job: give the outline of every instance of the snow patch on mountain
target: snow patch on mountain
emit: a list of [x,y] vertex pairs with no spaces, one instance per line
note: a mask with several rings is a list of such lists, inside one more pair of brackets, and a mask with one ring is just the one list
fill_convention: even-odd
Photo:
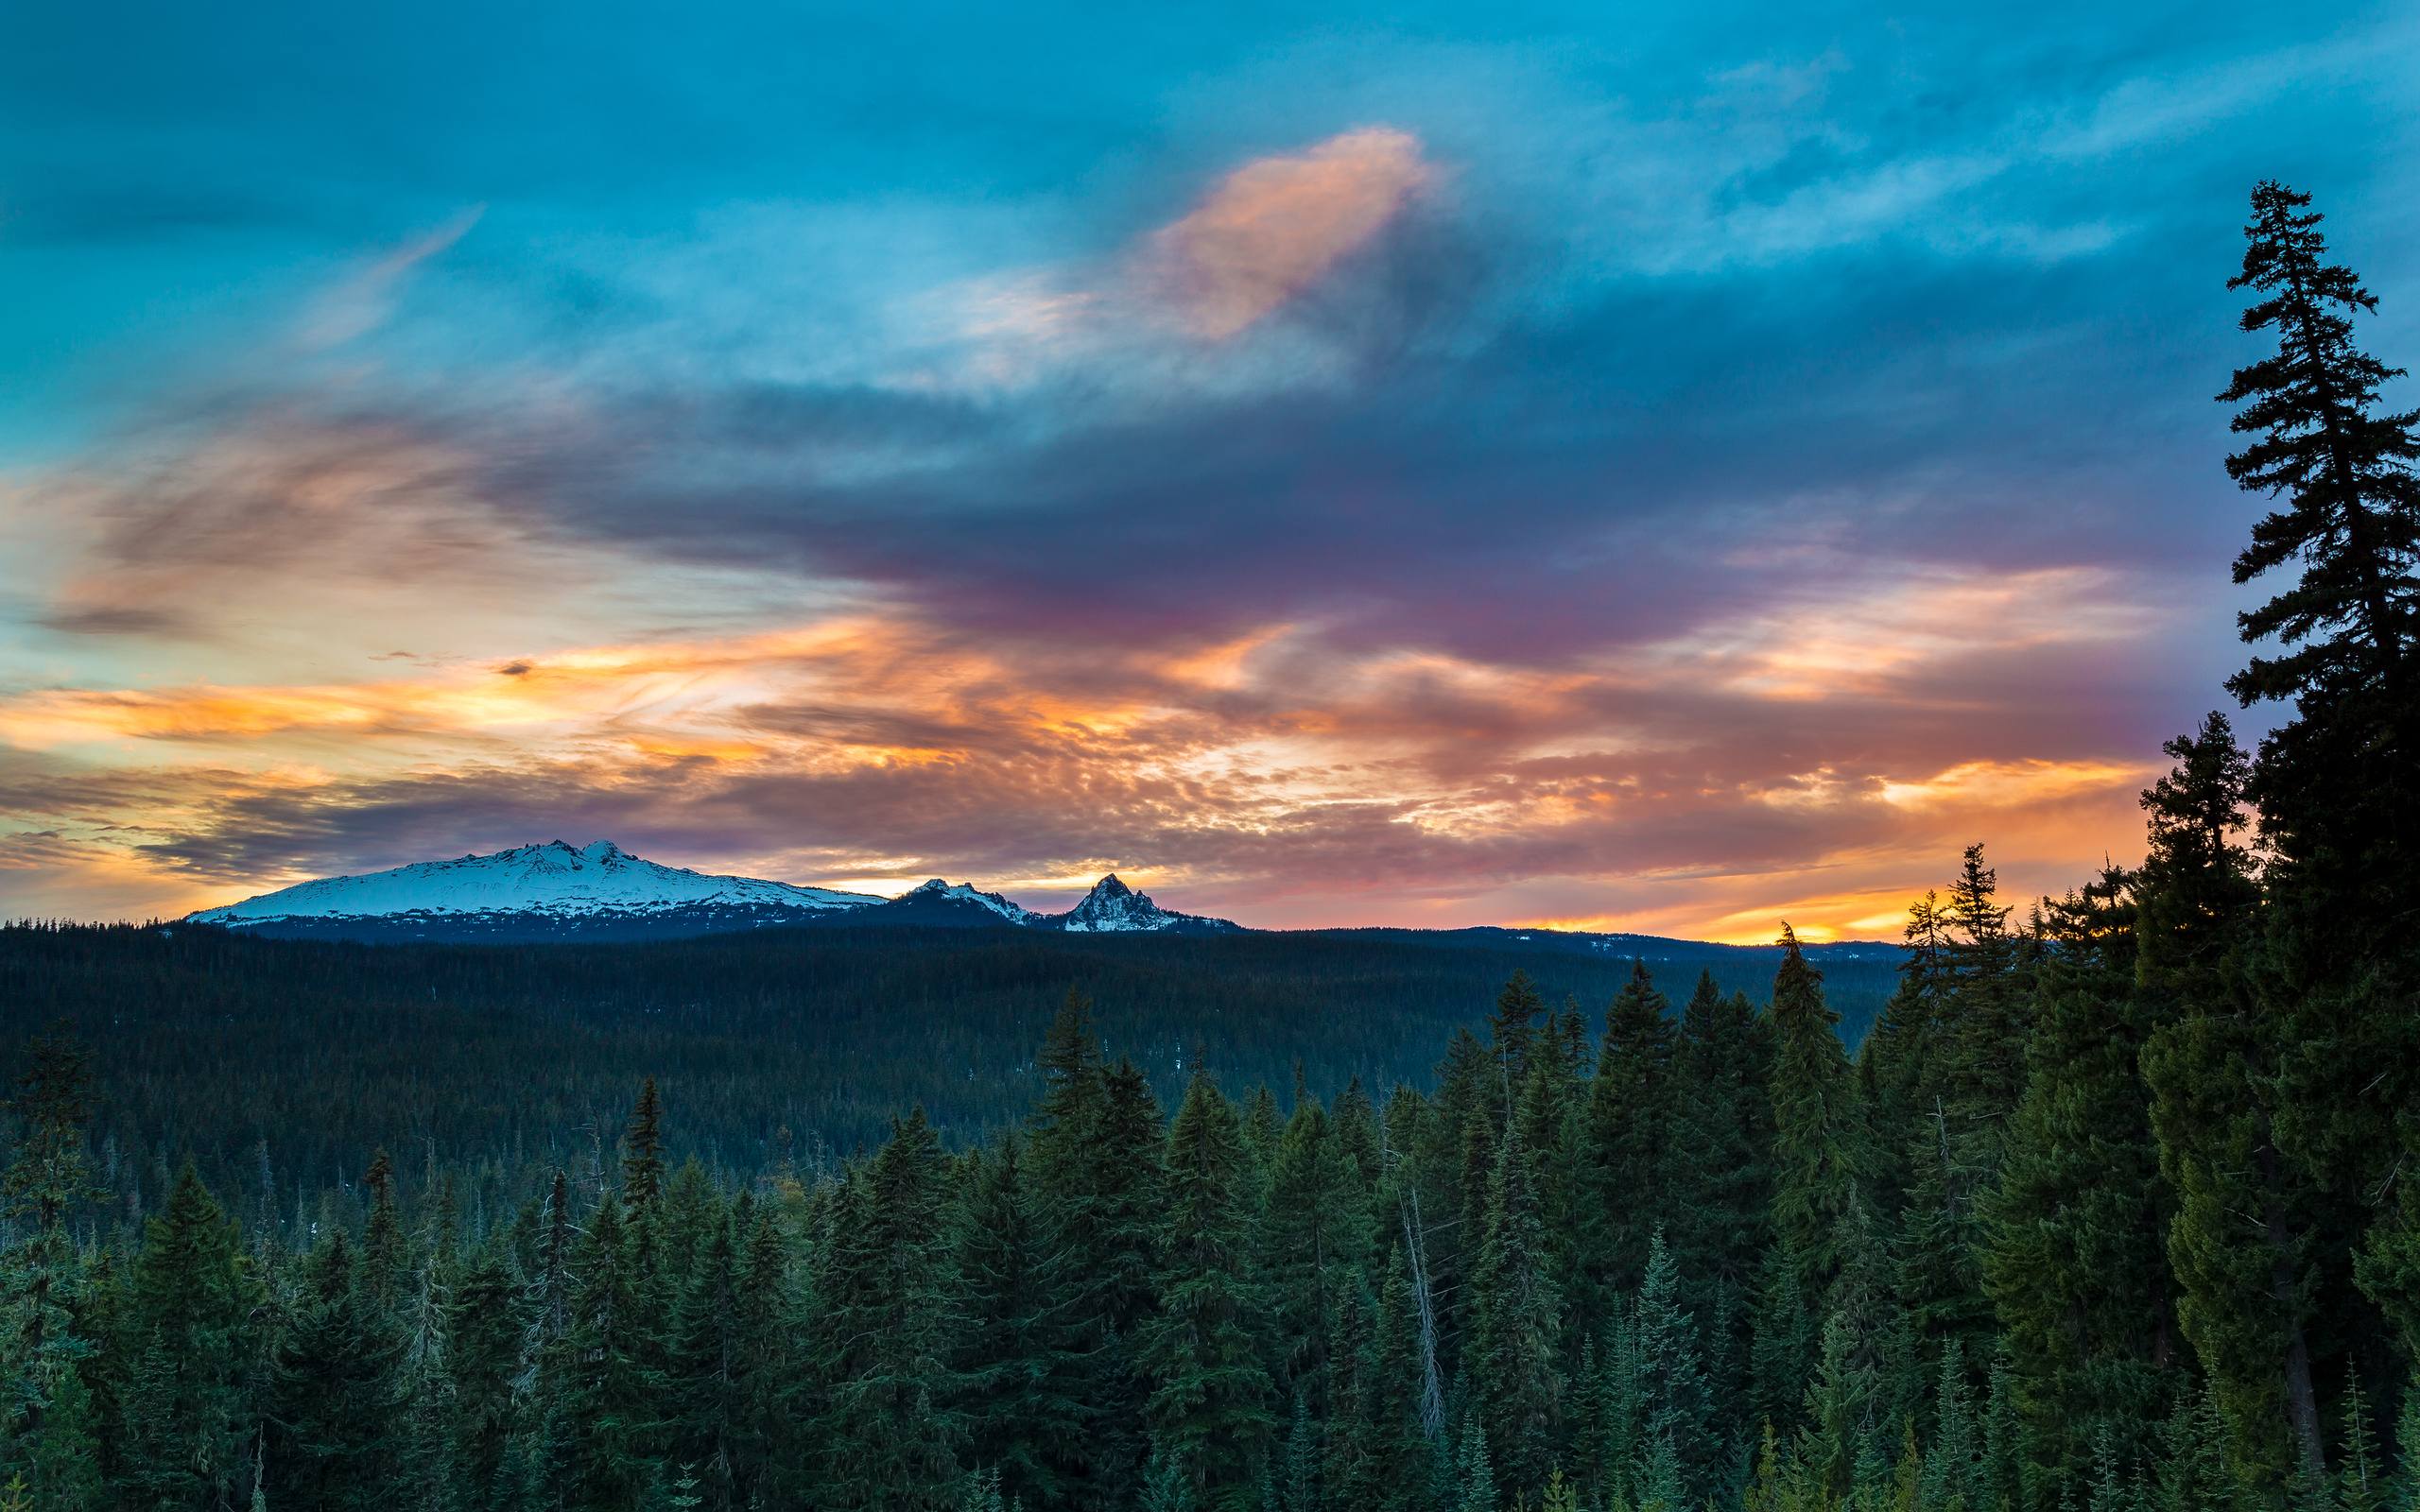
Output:
[[1071,933],[1182,932],[1240,932],[1241,927],[1227,920],[1186,915],[1161,908],[1146,894],[1132,889],[1113,872],[1103,877],[1076,907],[1055,919],[1059,928]]
[[741,877],[706,874],[648,862],[601,839],[579,850],[558,840],[448,861],[418,863],[373,873],[315,880],[195,914],[195,921],[242,927],[284,920],[503,915],[644,917],[702,907],[792,910],[821,915],[877,903],[873,896]]
[[920,900],[966,902],[987,909],[1014,923],[1023,924],[1033,922],[1039,916],[996,893],[980,891],[967,883],[951,884],[941,878],[934,878],[912,889],[894,902],[906,902],[911,900]]

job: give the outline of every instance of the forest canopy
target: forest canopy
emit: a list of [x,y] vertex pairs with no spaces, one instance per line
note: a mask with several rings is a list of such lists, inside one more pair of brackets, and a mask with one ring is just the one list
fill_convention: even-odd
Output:
[[[2252,753],[2217,712],[2166,746],[2170,770],[2143,794],[2148,853],[2031,905],[2005,899],[1979,843],[1910,909],[1886,1003],[1852,1048],[1828,975],[1784,928],[1770,975],[1753,984],[1640,961],[1547,983],[1480,954],[1396,979],[1403,1022],[1322,999],[1400,958],[1360,942],[1253,960],[1235,941],[1187,942],[1159,970],[1136,959],[969,955],[906,993],[872,954],[818,958],[850,987],[817,1055],[848,1056],[867,1094],[1008,1057],[1031,1071],[949,1109],[960,1140],[904,1096],[864,1151],[806,1160],[738,1108],[731,1059],[784,1003],[776,954],[757,992],[667,1006],[662,1029],[596,1028],[513,974],[609,972],[579,954],[384,955],[313,946],[260,957],[225,939],[29,930],[6,943],[25,978],[125,994],[73,1005],[111,1074],[69,1033],[25,1045],[5,1177],[0,1508],[824,1509],[1496,1512],[1498,1508],[2176,1512],[2410,1508],[2420,1496],[2420,946],[2419,416],[2384,406],[2392,370],[2353,340],[2375,299],[2329,254],[2307,196],[2261,183],[2245,233],[2243,328],[2266,353],[2234,374],[2235,478],[2272,503],[2234,572],[2272,595],[2241,618],[2254,656],[2228,690],[2278,718]],[[475,1084],[446,1057],[533,1053],[538,1028],[481,1039],[480,1011],[517,993],[583,1071],[529,1127],[557,1128],[616,1076],[626,1104],[578,1145],[516,1138],[510,1109],[453,1108],[444,1142],[413,1121]],[[125,1070],[108,1014],[156,1025],[163,996],[189,1020],[285,1023],[256,1075],[269,1128],[227,1100],[179,1110],[168,1069]],[[271,1135],[348,1117],[372,1084],[408,1088],[393,1130],[358,1169],[276,1171]],[[93,1141],[102,1097],[133,1100],[161,1141],[215,1151],[128,1190],[111,1162],[154,1160]],[[1167,1006],[1236,1017],[1210,1062],[1170,1034]],[[852,1039],[883,1014],[950,1030],[871,1053]],[[940,991],[1015,1013],[917,1019]],[[273,1167],[251,1180],[228,1169],[233,1128]],[[1022,1018],[1051,973],[1063,975],[1048,1024]],[[863,1128],[856,1100],[800,1117]],[[1402,1058],[1406,1025],[1427,1037],[1426,1074]],[[273,958],[296,974],[286,998],[252,964]],[[653,956],[668,981],[706,944]],[[330,1003],[322,1022],[256,1009]],[[612,1058],[660,1054],[663,1081]]]

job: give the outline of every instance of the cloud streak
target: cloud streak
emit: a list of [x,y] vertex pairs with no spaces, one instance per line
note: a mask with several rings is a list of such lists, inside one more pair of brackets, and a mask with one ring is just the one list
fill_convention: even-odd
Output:
[[[284,881],[541,838],[606,836],[673,862],[876,887],[943,873],[1030,890],[1115,867],[1180,903],[1262,923],[1572,921],[1760,938],[1784,913],[1811,932],[1874,934],[1969,840],[1991,840],[2013,888],[2056,890],[2135,846],[2145,757],[2205,706],[2227,654],[2224,566],[2241,524],[2205,396],[2239,355],[2221,287],[2251,155],[2307,163],[2392,303],[2413,156],[2348,147],[2409,137],[2409,30],[2382,25],[2294,49],[2098,16],[2057,49],[1973,65],[1997,23],[1812,27],[1784,15],[1754,38],[1691,22],[1536,37],[1136,38],[1116,67],[1033,54],[1029,29],[951,28],[913,80],[796,80],[716,58],[636,74],[729,84],[663,101],[651,132],[515,66],[515,108],[395,109],[417,134],[314,158],[313,101],[260,80],[268,134],[199,163],[163,128],[135,152],[63,92],[35,88],[64,156],[21,167],[35,198],[0,229],[0,260],[71,241],[107,288],[45,339],[96,353],[111,381],[88,404],[44,395],[41,445],[0,460],[0,911],[176,911]],[[197,102],[173,68],[147,78],[168,120]],[[1006,55],[1053,87],[1000,95]],[[367,260],[403,224],[435,229]],[[2279,103],[2320,79],[2325,108]]]

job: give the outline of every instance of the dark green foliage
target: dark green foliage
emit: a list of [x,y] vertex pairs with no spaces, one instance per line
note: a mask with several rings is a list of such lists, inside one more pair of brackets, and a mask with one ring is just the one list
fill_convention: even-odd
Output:
[[1471,1278],[1473,1324],[1464,1366],[1479,1423],[1493,1451],[1489,1462],[1508,1485],[1539,1486],[1553,1467],[1554,1450],[1561,1429],[1561,1301],[1548,1270],[1535,1162],[1514,1125],[1507,1129],[1497,1160],[1487,1208],[1485,1238]]
[[2184,1375],[2164,1249],[2175,1205],[2152,1135],[2150,1097],[2137,1067],[2160,1008],[2135,988],[2136,906],[2134,880],[2115,868],[2048,908],[2051,954],[2044,967],[2029,1090],[2014,1120],[1998,1187],[1985,1202],[1988,1235],[1980,1268],[2020,1381],[2020,1400],[2047,1473],[2066,1478],[2083,1473],[2094,1443],[2105,1434],[2128,1461],[2144,1457]]
[[976,1155],[970,1188],[961,1205],[956,1259],[959,1280],[959,1410],[966,1424],[968,1460],[993,1477],[998,1495],[1039,1512],[1067,1503],[1071,1479],[1083,1473],[1087,1412],[1077,1348],[1080,1339],[1067,1302],[1058,1294],[1048,1238],[1024,1170],[1021,1143],[1010,1135],[992,1153]]
[[272,1502],[345,1512],[383,1505],[399,1469],[400,1442],[391,1418],[400,1396],[399,1363],[402,1348],[356,1265],[351,1247],[340,1229],[307,1261],[302,1294],[281,1338],[270,1375],[262,1480]]
[[1141,1359],[1155,1384],[1148,1407],[1155,1455],[1183,1467],[1195,1502],[1204,1509],[1245,1506],[1259,1481],[1272,1426],[1271,1385],[1257,1347],[1264,1297],[1253,1278],[1250,1178],[1241,1124],[1234,1106],[1206,1076],[1196,1074],[1170,1127],[1167,1146],[1167,1211],[1164,1257],[1156,1286],[1159,1310],[1143,1328]]
[[1806,960],[1793,933],[1785,924],[1781,942],[1786,954],[1774,980],[1770,1016],[1774,1045],[1771,1096],[1775,1130],[1773,1224],[1777,1242],[1798,1265],[1801,1293],[1811,1300],[1827,1289],[1838,1267],[1837,1234],[1856,1180],[1852,1162],[1858,1131],[1849,1066],[1836,1029],[1839,1018],[1825,1005],[1821,976]]
[[2258,296],[2241,320],[2245,332],[2275,332],[2275,353],[2239,369],[2220,401],[2240,405],[2231,428],[2253,438],[2226,466],[2239,486],[2286,502],[2257,524],[2234,570],[2239,584],[2292,564],[2295,580],[2240,620],[2248,643],[2274,638],[2290,650],[2255,658],[2228,685],[2240,700],[2293,699],[2299,715],[2265,742],[2254,788],[2271,838],[2290,863],[2317,870],[2318,880],[2347,885],[2345,902],[2374,899],[2384,913],[2362,910],[2341,925],[2366,934],[2406,902],[2394,890],[2413,874],[2415,794],[2411,785],[2420,690],[2412,681],[2414,632],[2420,632],[2420,412],[2381,412],[2380,387],[2398,373],[2353,345],[2351,318],[2377,305],[2351,269],[2332,264],[2308,197],[2269,180],[2254,190],[2242,271],[2229,285]]
[[[692,1154],[726,1187],[771,1174],[786,1160],[810,1176],[850,1150],[877,1146],[897,1111],[920,1103],[953,1138],[976,1138],[1022,1121],[1036,1092],[1029,1064],[1052,1006],[1075,985],[1097,1005],[1099,1030],[1172,1107],[1201,1045],[1230,1087],[1289,1086],[1297,1060],[1313,1087],[1423,1085],[1446,1036],[1476,1016],[1515,968],[1528,970],[1544,1000],[1608,1001],[1628,974],[1630,961],[1510,941],[1474,947],[1400,932],[1206,937],[908,929],[769,930],[682,941],[522,947],[355,944],[254,937],[208,929],[0,925],[0,1064],[24,1065],[28,1041],[62,1019],[91,1046],[109,1086],[89,1143],[125,1152],[103,1183],[138,1219],[155,1208],[183,1151],[232,1212],[286,1228],[302,1180],[313,1202],[330,1172],[358,1173],[382,1143],[415,1175],[424,1135],[460,1168],[464,1211],[508,1212],[544,1189],[522,1182],[563,1163],[591,1202],[598,1154],[608,1168],[634,1091],[651,1074],[671,1108],[663,1158],[674,1166]],[[1709,967],[1725,988],[1763,994],[1774,953],[1764,948],[1678,946],[1678,971]],[[1888,990],[1887,961],[1841,961],[1828,968],[1839,1007],[1858,1024]]]
[[1676,1504],[1698,1504],[1713,1492],[1723,1466],[1721,1435],[1705,1379],[1696,1322],[1682,1303],[1677,1267],[1660,1231],[1653,1235],[1636,1308],[1633,1333],[1644,1432],[1651,1453],[1660,1466],[1668,1456],[1680,1495],[1669,1499]]
[[145,1505],[199,1509],[233,1500],[237,1487],[249,1484],[262,1353],[256,1332],[261,1293],[231,1224],[189,1163],[180,1171],[162,1215],[147,1222],[118,1340],[125,1371],[117,1383],[117,1412],[111,1431],[119,1459],[120,1484]]
[[1644,1276],[1653,1228],[1669,1207],[1668,1170],[1672,1143],[1679,1132],[1676,1040],[1668,1004],[1642,962],[1634,962],[1631,978],[1610,1007],[1590,1089],[1582,1153],[1587,1175],[1582,1284],[1590,1306],[1582,1317],[1603,1314],[1603,1297],[1635,1290]]
[[870,1163],[852,1171],[838,1190],[815,1271],[811,1341],[821,1389],[812,1426],[818,1506],[938,1512],[951,1504],[959,1486],[962,1424],[951,1407],[959,1391],[947,1364],[953,1348],[953,1275],[946,1225],[947,1170],[935,1135],[921,1108],[894,1124],[891,1137]]

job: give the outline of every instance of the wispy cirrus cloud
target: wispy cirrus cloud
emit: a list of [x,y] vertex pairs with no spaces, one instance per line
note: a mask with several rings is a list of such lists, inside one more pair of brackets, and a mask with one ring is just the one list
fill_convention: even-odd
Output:
[[1296,297],[1383,231],[1412,197],[1433,184],[1437,172],[1411,133],[1384,126],[1349,130],[1300,152],[1270,155],[1232,169],[1187,214],[1151,234],[1146,278],[1192,333],[1214,342],[1235,336]]
[[438,226],[364,262],[360,267],[318,296],[297,331],[297,341],[305,352],[321,352],[350,343],[374,331],[392,317],[404,284],[420,266],[450,249],[474,229],[487,209],[479,203],[460,211]]

